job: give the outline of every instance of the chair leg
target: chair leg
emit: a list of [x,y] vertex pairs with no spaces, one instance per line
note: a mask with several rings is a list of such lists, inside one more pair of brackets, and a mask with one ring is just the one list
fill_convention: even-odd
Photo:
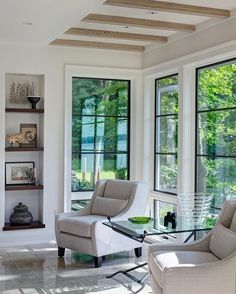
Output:
[[102,265],[102,256],[100,257],[96,257],[95,255],[94,260],[96,269],[97,268],[101,267]]
[[60,257],[64,257],[65,252],[65,248],[59,247],[58,248],[58,256]]
[[138,247],[140,248],[136,248],[134,249],[136,257],[141,257],[142,255],[142,247]]

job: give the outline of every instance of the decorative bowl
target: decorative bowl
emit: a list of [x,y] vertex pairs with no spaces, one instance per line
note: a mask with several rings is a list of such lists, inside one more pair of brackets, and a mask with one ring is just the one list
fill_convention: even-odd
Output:
[[153,219],[150,217],[132,217],[127,219],[129,220],[129,221],[133,223],[141,224],[145,224],[151,221]]
[[39,96],[27,96],[28,101],[32,104],[32,109],[36,109],[36,104],[40,101],[41,97]]

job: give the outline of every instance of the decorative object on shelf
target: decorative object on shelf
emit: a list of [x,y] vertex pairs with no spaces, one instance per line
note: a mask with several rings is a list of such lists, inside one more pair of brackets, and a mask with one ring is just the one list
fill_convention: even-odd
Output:
[[33,218],[32,214],[28,211],[28,207],[20,202],[15,208],[14,206],[14,212],[12,213],[10,217],[10,221],[11,225],[27,225],[32,223],[33,219]]
[[192,222],[196,224],[202,223],[209,213],[210,211],[213,195],[208,193],[185,193],[181,194],[178,194],[178,198],[180,203],[182,213],[186,218],[189,222]]
[[12,148],[13,146],[13,144],[19,144],[20,147],[20,145],[25,143],[26,144],[27,142],[25,138],[25,134],[21,133],[17,133],[15,134],[8,134],[6,137],[7,142],[11,145]]
[[145,216],[143,217],[134,217],[128,218],[129,221],[133,223],[140,224],[144,224],[148,223],[153,219],[149,217],[145,217]]
[[39,96],[27,96],[28,101],[32,104],[32,109],[36,109],[36,104],[40,101],[41,97]]
[[20,146],[25,147],[37,147],[37,124],[20,124],[20,131],[24,136],[25,142]]
[[32,184],[33,178],[33,170],[35,166],[34,162],[6,162],[5,165],[5,184],[6,186],[11,185],[21,185]]
[[34,82],[24,81],[16,83],[14,82],[13,81],[10,85],[9,94],[9,102],[13,104],[27,104],[28,102],[27,96],[33,96],[34,94],[34,89],[35,87]]

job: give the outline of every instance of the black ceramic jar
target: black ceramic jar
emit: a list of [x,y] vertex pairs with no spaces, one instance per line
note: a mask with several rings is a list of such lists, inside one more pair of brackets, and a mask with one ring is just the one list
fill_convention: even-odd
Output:
[[32,214],[28,211],[28,207],[27,206],[22,204],[23,203],[19,203],[14,209],[14,213],[11,214],[10,219],[10,223],[13,225],[27,225],[32,223],[33,219]]

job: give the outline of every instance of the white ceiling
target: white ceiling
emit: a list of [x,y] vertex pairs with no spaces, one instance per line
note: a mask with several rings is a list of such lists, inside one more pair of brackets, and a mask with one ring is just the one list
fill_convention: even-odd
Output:
[[[72,36],[62,34],[71,27],[89,28],[118,31],[123,32],[147,34],[166,36],[168,37],[179,33],[173,31],[165,30],[159,30],[130,27],[128,29],[123,26],[110,25],[106,24],[97,24],[80,22],[84,17],[91,13],[103,14],[121,16],[159,20],[184,23],[197,25],[206,22],[210,18],[183,14],[159,12],[153,15],[148,14],[146,10],[125,8],[105,5],[102,5],[106,0],[0,0],[0,42],[23,43],[27,43],[41,45],[46,45],[57,38],[72,39]],[[161,1],[201,6],[206,6],[231,10],[236,8],[236,0],[163,0]],[[88,40],[104,42],[143,45],[148,45],[148,42],[144,42],[130,41],[81,36],[73,36],[73,40]],[[32,22],[32,25],[26,25],[22,22]]]
[[[40,45],[47,45],[56,38],[72,26],[78,24],[80,20],[95,9],[106,0],[0,0],[0,42],[23,43],[28,43]],[[32,22],[32,25],[24,25],[23,22]]]

